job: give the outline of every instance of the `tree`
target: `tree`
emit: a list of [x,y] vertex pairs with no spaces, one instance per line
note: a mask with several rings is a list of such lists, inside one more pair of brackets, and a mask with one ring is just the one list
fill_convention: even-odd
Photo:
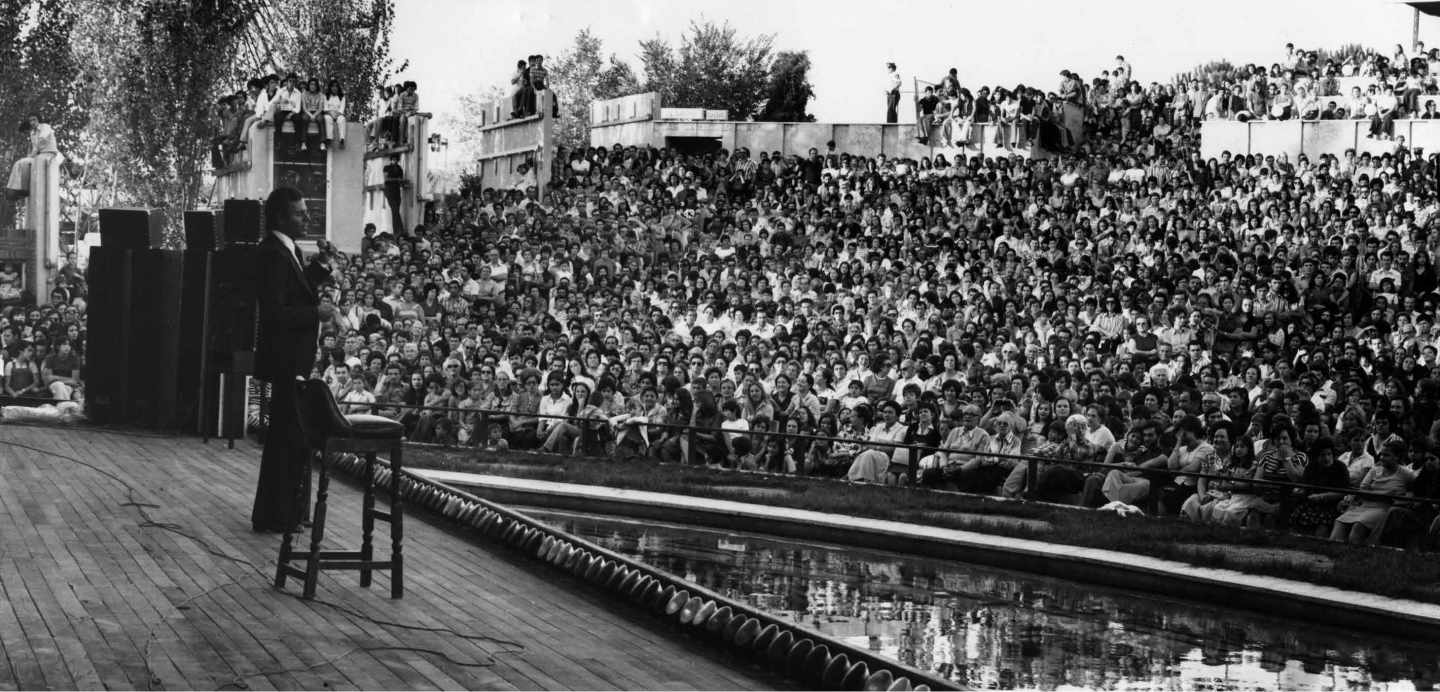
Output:
[[[82,212],[100,205],[149,206],[170,209],[170,237],[178,240],[182,211],[200,203],[208,164],[208,144],[220,125],[213,105],[220,96],[238,91],[249,77],[288,71],[338,78],[346,88],[352,119],[366,117],[375,86],[392,72],[389,48],[394,15],[393,0],[142,0],[126,4],[92,0],[28,0],[42,7],[48,3],[74,6],[68,50],[77,70],[67,89],[72,104],[88,114],[88,128],[58,129],[66,156],[73,164],[69,198]],[[4,40],[5,22],[0,19],[0,46]],[[68,150],[64,137],[73,137]]]
[[408,62],[396,67],[389,53],[395,11],[392,0],[303,0],[276,4],[280,10],[281,26],[289,27],[293,34],[280,45],[271,46],[269,62],[302,75],[318,75],[339,80],[346,94],[352,121],[371,117],[377,87],[387,82],[393,74],[404,71]]
[[74,145],[88,118],[88,106],[91,89],[77,82],[79,68],[70,49],[71,38],[77,17],[74,4],[63,0],[2,0],[0,4],[0,61],[15,68],[8,72],[7,88],[0,92],[0,151],[7,162],[29,153],[29,139],[11,135],[22,120],[33,114],[54,127],[61,150],[68,152]]
[[642,64],[644,77],[643,89],[647,92],[653,92],[657,94],[662,104],[675,105],[678,65],[673,48],[662,37],[657,37],[640,42],[640,59]]
[[721,24],[692,22],[677,51],[660,37],[640,42],[640,58],[644,67],[645,89],[659,93],[662,105],[727,110],[731,119],[744,120],[754,118],[764,100],[770,71],[774,35],[762,35],[746,40],[740,38],[737,31],[727,23]]
[[118,102],[123,128],[119,135],[132,162],[146,175],[131,182],[139,189],[132,190],[142,203],[168,211],[171,235],[178,232],[182,212],[198,205],[208,143],[217,128],[213,102],[219,94],[232,90],[237,37],[245,33],[260,7],[244,0],[187,2],[153,0],[140,4],[136,25],[137,42],[120,61],[125,67]]
[[[487,104],[500,100],[508,101],[510,94],[509,86],[491,85],[460,97],[458,111],[454,113],[442,113],[437,115],[433,130],[447,133],[447,138],[450,143],[450,157],[452,161],[473,163],[478,159],[483,115]],[[509,111],[507,106],[503,115],[508,115]]]
[[770,75],[765,94],[765,105],[757,119],[765,121],[800,122],[814,122],[814,117],[806,113],[808,103],[814,94],[812,86],[807,79],[811,63],[806,51],[783,51],[778,53],[770,69]]
[[588,146],[590,104],[597,99],[607,99],[638,91],[639,84],[632,70],[612,54],[607,61],[603,56],[603,43],[586,28],[578,32],[573,45],[553,60],[549,69],[550,86],[559,101],[562,116],[554,127],[557,142],[568,147]]

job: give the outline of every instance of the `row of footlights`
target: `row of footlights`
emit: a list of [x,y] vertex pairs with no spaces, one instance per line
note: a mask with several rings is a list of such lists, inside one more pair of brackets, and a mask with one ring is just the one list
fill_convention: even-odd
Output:
[[[564,535],[535,526],[441,487],[405,476],[400,479],[400,492],[405,501],[427,507],[482,534],[612,592],[715,643],[738,650],[746,656],[796,680],[830,690],[930,690],[928,684],[913,685],[908,677],[897,677],[888,669],[871,671],[865,661],[853,661],[844,653],[832,654],[827,644],[817,643],[803,633],[763,622],[747,614],[690,593],[648,573],[576,546]],[[364,474],[364,462],[353,455],[341,455],[338,465],[355,475]],[[376,483],[388,489],[392,472],[388,466],[376,467]]]

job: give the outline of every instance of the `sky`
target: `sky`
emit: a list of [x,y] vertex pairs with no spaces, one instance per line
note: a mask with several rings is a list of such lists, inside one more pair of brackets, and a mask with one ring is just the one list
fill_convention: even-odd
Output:
[[[588,26],[604,43],[604,50],[630,63],[639,75],[638,41],[659,35],[676,45],[693,18],[728,22],[743,35],[774,34],[776,50],[808,50],[815,97],[809,110],[821,122],[883,122],[884,63],[895,61],[908,90],[912,77],[937,81],[949,67],[956,67],[962,84],[1034,84],[1054,90],[1060,68],[1072,69],[1089,79],[1113,64],[1116,53],[1125,55],[1138,80],[1160,80],[1220,57],[1235,62],[1275,62],[1289,42],[1308,49],[1359,43],[1390,52],[1396,42],[1409,43],[1413,21],[1410,8],[1392,0],[1206,0],[1199,2],[1164,0],[1101,0],[1082,3],[1048,0],[871,2],[804,0],[744,0],[728,3],[675,0],[397,0],[392,52],[397,62],[410,61],[401,77],[420,83],[423,109],[440,115],[456,112],[459,96],[507,83],[515,60],[535,52],[554,57],[571,45],[576,32]],[[1440,46],[1440,18],[1420,17],[1420,39],[1430,46]]]

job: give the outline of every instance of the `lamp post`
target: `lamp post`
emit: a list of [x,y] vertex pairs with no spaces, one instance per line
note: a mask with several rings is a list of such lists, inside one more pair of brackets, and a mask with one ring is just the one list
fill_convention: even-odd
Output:
[[444,165],[448,170],[448,140],[439,133],[432,133],[427,140],[431,153],[440,153],[443,149],[445,153]]

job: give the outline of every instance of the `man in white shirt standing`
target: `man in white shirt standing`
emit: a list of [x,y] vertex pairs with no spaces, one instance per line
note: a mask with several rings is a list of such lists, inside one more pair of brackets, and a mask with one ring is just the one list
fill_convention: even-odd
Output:
[[901,79],[895,63],[889,61],[887,65],[886,98],[886,124],[893,124],[898,122],[898,106],[900,98]]

